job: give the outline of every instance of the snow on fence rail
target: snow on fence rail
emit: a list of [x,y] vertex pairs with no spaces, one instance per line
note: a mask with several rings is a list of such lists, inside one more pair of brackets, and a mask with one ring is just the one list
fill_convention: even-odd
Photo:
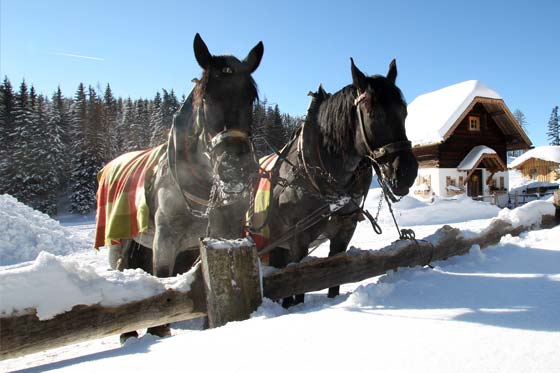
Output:
[[[76,305],[68,311],[47,319],[39,319],[36,309],[31,307],[10,315],[1,315],[0,320],[0,359],[10,358],[81,341],[172,322],[208,315],[210,327],[222,326],[229,321],[246,319],[259,305],[263,296],[272,299],[276,299],[362,280],[404,267],[423,266],[435,261],[467,253],[474,244],[482,248],[499,242],[502,236],[508,234],[515,235],[538,226],[552,226],[558,224],[560,209],[546,201],[535,201],[514,210],[502,210],[487,228],[476,234],[464,232],[446,225],[423,240],[398,241],[380,250],[374,251],[351,250],[329,258],[317,258],[282,269],[269,271],[262,279],[262,294],[256,250],[251,241],[225,248],[221,245],[214,245],[207,240],[201,242],[202,265],[190,271],[189,286],[181,289],[168,288],[159,294],[116,306],[105,306],[98,304]],[[556,206],[560,206],[560,194],[557,194]],[[164,282],[169,279],[153,279]]]

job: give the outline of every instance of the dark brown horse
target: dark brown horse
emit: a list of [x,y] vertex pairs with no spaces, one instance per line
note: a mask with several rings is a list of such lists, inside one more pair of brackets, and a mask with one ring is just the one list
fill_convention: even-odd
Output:
[[[345,251],[362,213],[360,206],[369,188],[372,178],[372,165],[391,199],[407,194],[416,177],[418,165],[405,132],[406,104],[399,89],[395,84],[397,69],[395,61],[391,62],[387,76],[376,75],[369,77],[363,74],[351,59],[352,83],[330,96],[321,87],[313,97],[306,120],[295,137],[284,148],[271,174],[272,182],[272,195],[267,221],[270,234],[269,243],[279,242],[277,247],[270,252],[270,265],[281,268],[292,262],[298,262],[307,255],[310,245],[318,239],[330,239],[330,256]],[[284,299],[284,306],[303,302],[304,295]],[[339,287],[334,287],[329,290],[328,297],[335,297],[339,292]]]
[[[169,139],[153,179],[146,181],[146,199],[149,210],[150,229],[110,247],[110,267],[122,269],[141,267],[159,277],[167,277],[189,268],[198,255],[199,238],[210,235],[217,238],[238,238],[242,235],[245,214],[247,210],[258,165],[251,139],[252,111],[254,103],[258,98],[256,85],[251,75],[259,66],[264,50],[262,42],[258,43],[242,61],[232,56],[213,56],[200,36],[196,34],[194,41],[194,52],[197,62],[203,70],[201,78],[195,80],[196,86],[173,118],[173,124]],[[159,335],[168,333],[168,328],[154,332]],[[180,267],[176,262],[179,255],[183,258]]]

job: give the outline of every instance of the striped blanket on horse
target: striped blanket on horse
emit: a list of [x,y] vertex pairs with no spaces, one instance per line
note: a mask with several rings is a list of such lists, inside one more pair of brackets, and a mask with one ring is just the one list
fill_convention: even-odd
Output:
[[[256,189],[254,199],[254,208],[251,223],[251,227],[254,229],[247,233],[254,241],[257,247],[257,251],[265,247],[270,237],[270,232],[267,223],[267,219],[271,198],[271,181],[269,177],[261,177]],[[274,167],[279,157],[277,153],[273,153],[264,157],[259,160],[260,168],[259,174],[270,173]]]
[[126,153],[108,163],[98,174],[98,179],[96,225],[95,248],[119,243],[123,239],[129,239],[135,237],[138,233],[147,231],[149,222],[149,211],[146,199],[146,183],[150,181],[155,172],[160,159],[167,149],[167,145],[163,144],[151,149]]

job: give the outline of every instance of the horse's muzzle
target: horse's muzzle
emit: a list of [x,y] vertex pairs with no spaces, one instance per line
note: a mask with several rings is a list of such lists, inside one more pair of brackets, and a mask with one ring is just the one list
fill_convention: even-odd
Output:
[[412,152],[413,151],[402,151],[393,160],[390,165],[392,176],[390,179],[390,183],[392,191],[395,195],[400,196],[407,195],[417,176],[418,168],[418,163]]

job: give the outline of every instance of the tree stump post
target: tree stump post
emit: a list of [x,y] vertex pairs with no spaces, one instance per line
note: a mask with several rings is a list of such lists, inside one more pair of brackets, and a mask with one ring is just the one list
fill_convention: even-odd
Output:
[[262,301],[262,297],[258,259],[255,243],[251,239],[219,240],[206,238],[201,240],[200,247],[203,277],[205,286],[209,327],[213,328],[222,326],[231,321],[238,321],[248,319],[251,313],[256,310]]

